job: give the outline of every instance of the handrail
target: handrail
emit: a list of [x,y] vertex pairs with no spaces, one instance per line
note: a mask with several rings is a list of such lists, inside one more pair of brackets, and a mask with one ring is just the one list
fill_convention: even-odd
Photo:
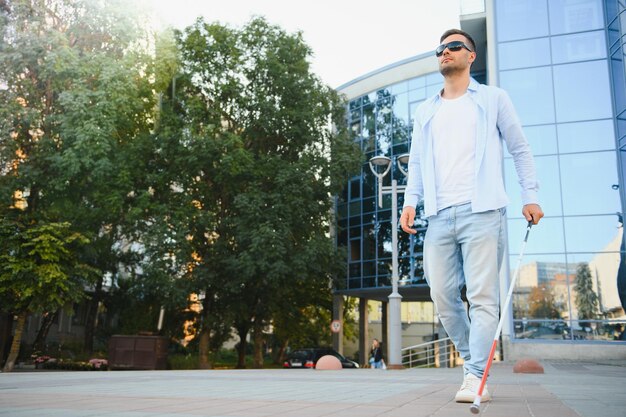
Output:
[[402,357],[402,364],[406,367],[452,367],[456,366],[456,360],[459,356],[450,338],[439,339],[403,348],[401,349]]

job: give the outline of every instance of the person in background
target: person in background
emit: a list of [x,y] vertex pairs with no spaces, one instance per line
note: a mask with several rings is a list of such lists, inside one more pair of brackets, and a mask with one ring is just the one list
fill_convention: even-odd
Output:
[[[415,234],[413,227],[417,205],[422,201],[428,224],[424,245],[424,272],[440,320],[464,361],[464,380],[455,397],[456,402],[473,402],[482,378],[499,318],[499,272],[503,255],[506,206],[509,202],[504,188],[503,167],[503,148],[504,144],[512,156],[522,190],[523,216],[536,225],[544,215],[537,199],[538,184],[532,154],[509,96],[500,88],[480,84],[470,77],[470,68],[476,57],[476,45],[470,34],[458,29],[451,29],[444,33],[436,50],[440,72],[444,78],[444,85],[441,91],[418,106],[415,115],[403,209],[400,222],[404,232]],[[469,317],[461,297],[464,285],[469,306]],[[491,400],[486,386],[481,397],[483,402]]]
[[382,369],[384,362],[382,350],[379,340],[375,338],[372,343],[372,347],[370,353],[370,357],[369,361],[371,369]]

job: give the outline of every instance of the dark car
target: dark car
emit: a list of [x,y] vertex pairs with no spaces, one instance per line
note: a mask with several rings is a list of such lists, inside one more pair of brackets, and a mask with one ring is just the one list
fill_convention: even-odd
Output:
[[331,348],[307,348],[305,349],[299,349],[295,350],[288,355],[283,365],[284,368],[308,368],[313,369],[320,358],[326,355],[331,355],[339,359],[342,365],[342,368],[359,368],[358,363],[348,359],[333,349]]

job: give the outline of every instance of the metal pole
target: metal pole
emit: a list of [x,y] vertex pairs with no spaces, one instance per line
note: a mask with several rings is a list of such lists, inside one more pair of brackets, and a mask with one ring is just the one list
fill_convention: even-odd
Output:
[[401,337],[401,301],[402,297],[398,291],[398,283],[399,279],[398,270],[398,233],[397,229],[398,225],[397,212],[397,180],[392,180],[392,261],[392,292],[389,296],[389,321],[388,338],[389,342],[388,355],[388,368],[395,369],[402,369],[401,348],[402,350]]

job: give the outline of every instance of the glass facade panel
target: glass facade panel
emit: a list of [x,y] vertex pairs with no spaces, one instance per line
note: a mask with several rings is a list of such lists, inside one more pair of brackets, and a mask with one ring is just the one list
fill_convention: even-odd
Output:
[[563,320],[540,320],[524,318],[514,320],[514,330],[515,338],[520,339],[561,340],[568,339],[567,332],[567,323]]
[[406,92],[408,89],[408,82],[404,81],[403,82],[397,83],[390,87],[390,90],[392,94],[400,94]]
[[505,70],[532,67],[547,65],[551,64],[550,49],[550,44],[547,38],[541,38],[529,40],[503,43],[498,46],[498,62],[500,70]]
[[377,248],[378,258],[390,257],[392,252],[391,237],[391,228],[389,222],[380,222],[379,224],[377,238]]
[[615,140],[614,125],[611,119],[598,121],[560,124],[557,126],[559,149],[561,153],[615,149]]
[[575,264],[585,263],[589,266],[592,284],[592,287],[598,298],[598,311],[602,316],[609,317],[621,308],[617,282],[620,257],[619,250],[623,232],[623,228],[619,227],[617,230],[613,240],[607,246],[608,251],[601,253],[588,253],[568,255],[568,262]]
[[[531,232],[513,299],[512,312],[515,337],[554,341],[613,340],[619,330],[614,318],[623,316],[617,290],[617,280],[622,232],[616,213],[622,213],[620,193],[624,191],[619,179],[626,170],[616,156],[616,142],[626,149],[626,95],[622,35],[626,35],[626,14],[617,15],[616,3],[597,0],[494,0],[494,18],[495,28],[495,56],[498,72],[496,79],[511,97],[533,152],[540,186],[539,199],[546,216]],[[352,182],[338,199],[338,239],[348,252],[346,288],[357,289],[391,286],[391,195],[383,195],[383,209],[377,205],[378,185],[367,164],[363,164],[360,179]],[[348,122],[367,159],[381,153],[392,158],[407,151],[414,111],[421,102],[440,91],[443,85],[442,75],[435,72],[390,85],[352,100],[348,106]],[[512,158],[507,154],[503,165],[505,185],[511,201],[507,213],[507,228],[509,271],[512,276],[527,224],[521,213],[522,205],[519,185]],[[423,233],[414,239],[399,233],[399,271],[403,286],[423,283]],[[403,184],[406,178],[394,167],[383,181],[387,187],[393,177]],[[605,23],[604,9],[616,21]],[[592,299],[596,296],[591,306],[581,305],[583,299]],[[489,78],[484,70],[476,76],[479,80]]]
[[[532,257],[520,267],[518,278],[513,294],[514,305],[513,314],[513,320],[543,320],[558,319],[569,314],[569,301],[568,287],[570,275],[568,266],[563,255],[550,257],[537,255]],[[511,267],[510,276],[514,276],[514,269],[517,265],[517,260],[512,257],[509,262]],[[532,334],[524,336],[534,338]]]
[[566,244],[568,252],[600,252],[615,251],[619,252],[619,247],[621,235],[621,230],[618,226],[618,217],[614,214],[605,216],[584,216],[564,217]]
[[572,313],[571,317],[575,320],[571,327],[574,335],[578,335],[577,339],[582,339],[586,340],[594,338],[597,325],[595,321],[600,318],[599,313],[598,292],[594,285],[594,279],[589,263],[585,262],[576,263],[575,274],[572,284],[571,299],[570,301]]
[[[533,227],[526,248],[527,255],[542,254],[561,254],[565,252],[563,228],[563,222],[561,217],[555,217],[553,218],[547,217],[542,219],[540,227]],[[527,226],[527,221],[523,218],[511,219],[507,222],[508,227],[509,255],[518,255],[521,247],[522,241],[525,235]]]
[[398,95],[394,98],[392,107],[394,122],[394,126],[399,126],[403,127],[407,125],[409,121],[409,117],[408,110],[409,112],[408,99],[408,93],[404,93]]
[[409,101],[412,102],[418,101],[422,101],[426,99],[426,89],[427,88],[423,87],[422,88],[418,88],[414,90],[412,90],[408,93]]
[[605,214],[619,212],[621,208],[618,191],[613,189],[613,185],[618,184],[616,152],[597,152],[593,153],[560,155],[561,178],[563,194],[564,215]]
[[626,340],[623,335],[622,331],[624,328],[624,320],[588,320],[582,321],[575,321],[567,322],[567,326],[564,331],[564,339],[570,338],[570,331],[572,340],[605,341],[618,340],[621,334],[622,340]]
[[376,263],[372,261],[370,262],[363,262],[363,276],[366,277],[375,276],[376,274]]
[[[616,111],[619,116],[626,108],[626,85],[623,61],[623,57],[621,48],[613,54],[610,61],[613,85],[613,92],[615,103]],[[620,137],[624,136],[626,133],[619,129],[618,130]]]
[[495,2],[497,38],[500,42],[512,40],[525,39],[545,36],[549,34],[548,16],[547,7],[547,0],[531,0],[527,1],[513,0],[500,0]]
[[556,98],[556,113],[558,122],[564,122],[599,119],[612,117],[612,107],[607,62],[604,60],[554,66],[554,90]]
[[556,37],[551,38],[552,48],[552,60],[555,64],[598,59],[607,57],[607,51],[604,31],[596,31]]
[[417,77],[409,80],[408,85],[409,91],[419,88],[424,88],[426,84],[425,83],[426,77],[422,76],[421,77]]
[[552,71],[550,67],[542,67],[529,69],[505,71],[501,72],[500,77],[500,84],[509,94],[516,108],[519,117],[523,125],[533,125],[554,123],[554,100],[552,84]]
[[602,0],[548,0],[549,8],[550,24],[551,34],[557,34],[568,33],[599,29],[603,28],[604,24]]
[[434,72],[427,75],[426,76],[426,85],[441,84],[442,84],[444,80],[442,75],[438,72]]
[[363,260],[372,260],[376,258],[376,237],[373,225],[364,225],[363,230]]

